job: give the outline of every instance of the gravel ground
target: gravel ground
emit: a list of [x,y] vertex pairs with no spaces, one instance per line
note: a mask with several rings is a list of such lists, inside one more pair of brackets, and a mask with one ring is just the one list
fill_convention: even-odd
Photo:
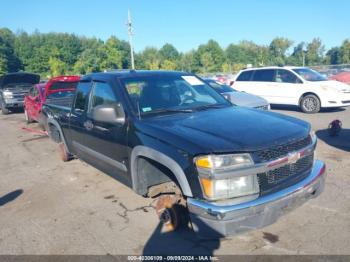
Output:
[[[350,254],[350,179],[349,175],[350,165],[350,109],[344,110],[328,111],[313,115],[307,115],[292,109],[279,109],[274,111],[304,119],[311,123],[319,138],[317,157],[326,162],[328,175],[325,190],[322,195],[283,217],[276,223],[263,229],[220,240],[200,240],[191,232],[186,230],[170,233],[163,232],[154,211],[152,201],[138,196],[130,189],[90,166],[78,160],[64,163],[59,160],[57,153],[57,145],[45,137],[21,129],[25,126],[23,114],[0,115],[0,254],[137,254],[212,254],[216,255],[229,254]],[[343,123],[343,130],[338,138],[330,138],[327,134],[328,123],[335,119],[340,119]],[[30,128],[36,128],[36,124],[30,124]]]

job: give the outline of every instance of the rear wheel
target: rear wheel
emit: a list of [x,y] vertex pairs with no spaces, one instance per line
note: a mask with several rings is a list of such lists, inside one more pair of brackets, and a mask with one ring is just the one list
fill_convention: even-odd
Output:
[[306,95],[301,99],[300,104],[301,110],[305,113],[316,113],[320,111],[321,105],[319,98],[315,95],[311,94],[307,95]]

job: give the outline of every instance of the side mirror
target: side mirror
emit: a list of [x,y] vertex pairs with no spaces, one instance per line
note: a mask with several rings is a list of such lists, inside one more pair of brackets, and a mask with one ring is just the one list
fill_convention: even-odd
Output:
[[113,124],[117,123],[120,124],[124,124],[125,122],[125,114],[122,106],[120,103],[115,106],[113,105],[104,105],[96,106],[93,110],[92,114],[92,118],[96,121],[104,123],[108,123]]

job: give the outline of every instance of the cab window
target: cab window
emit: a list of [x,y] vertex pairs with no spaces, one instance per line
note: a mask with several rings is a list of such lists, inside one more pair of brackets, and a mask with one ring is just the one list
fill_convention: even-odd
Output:
[[114,93],[112,88],[109,84],[102,82],[95,82],[94,85],[91,95],[89,110],[87,111],[91,112],[96,107],[102,105],[115,105],[119,102],[118,101]]

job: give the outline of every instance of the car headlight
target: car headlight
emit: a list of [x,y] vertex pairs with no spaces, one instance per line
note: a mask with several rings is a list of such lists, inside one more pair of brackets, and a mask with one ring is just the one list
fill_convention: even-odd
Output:
[[10,91],[4,91],[3,94],[4,98],[13,98],[13,93]]
[[213,180],[206,178],[201,178],[202,187],[204,194],[208,199],[213,200],[226,199],[245,196],[251,195],[259,193],[259,187],[256,175],[246,175],[248,176],[234,177],[227,179],[217,180]]
[[200,180],[205,197],[211,200],[225,199],[250,195],[259,193],[259,187],[257,179],[257,175],[238,176],[234,176],[227,179],[220,179],[219,174],[215,177],[213,174],[217,171],[222,171],[233,170],[254,165],[253,161],[250,154],[245,153],[243,154],[215,155],[200,156],[195,158],[195,163],[200,176]]
[[198,169],[199,168],[214,170],[229,169],[235,168],[239,168],[249,166],[254,164],[254,163],[250,155],[250,154],[245,153],[244,154],[240,154],[218,155],[212,155],[200,156],[195,158],[195,163]]

